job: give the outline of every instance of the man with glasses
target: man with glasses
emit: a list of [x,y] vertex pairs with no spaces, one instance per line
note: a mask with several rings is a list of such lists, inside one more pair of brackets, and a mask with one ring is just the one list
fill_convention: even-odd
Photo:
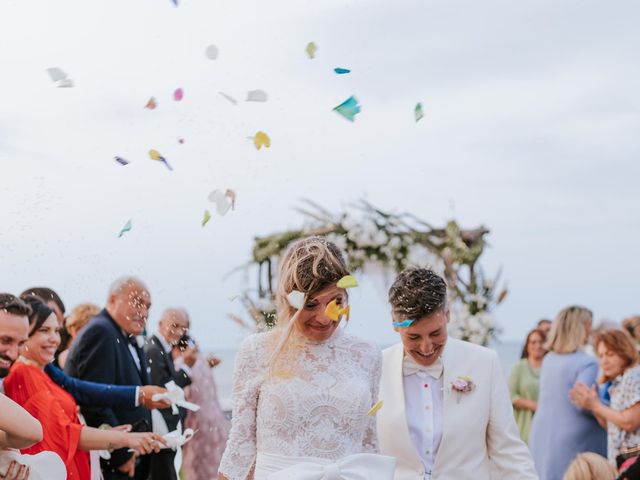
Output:
[[[172,355],[172,348],[187,334],[189,326],[189,318],[187,312],[180,308],[169,308],[163,312],[159,324],[158,333],[150,337],[145,347],[145,352],[149,361],[152,384],[162,386],[171,381],[183,388],[191,383],[191,368],[195,363],[197,356],[196,347],[190,347],[174,362]],[[176,452],[170,449],[166,449],[151,456],[150,472],[153,479],[177,480],[177,475],[174,466],[174,460]],[[171,408],[152,411],[154,429],[157,433],[162,434],[177,430],[180,421],[184,422],[186,411],[180,407],[178,415],[173,414]]]

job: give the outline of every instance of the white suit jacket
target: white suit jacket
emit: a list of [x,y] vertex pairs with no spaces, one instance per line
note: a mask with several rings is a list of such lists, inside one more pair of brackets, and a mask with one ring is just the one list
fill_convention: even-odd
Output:
[[[510,480],[527,480],[538,479],[528,448],[521,439],[515,421],[506,382],[495,351],[476,345],[449,338],[443,352],[443,433],[432,471],[432,480],[487,480],[491,479]],[[399,343],[383,351],[383,365],[379,398],[385,402],[377,414],[377,428],[381,453],[398,458],[394,480],[423,480],[424,468],[411,439],[405,413],[405,401],[403,383],[403,345]],[[471,377],[475,387],[472,392],[460,393],[452,391],[450,385],[459,376]]]

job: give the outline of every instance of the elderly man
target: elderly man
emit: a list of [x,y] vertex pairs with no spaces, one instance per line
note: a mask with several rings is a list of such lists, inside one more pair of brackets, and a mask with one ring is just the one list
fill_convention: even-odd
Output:
[[[182,356],[177,359],[175,365],[172,356],[172,349],[188,331],[189,325],[188,313],[184,309],[176,308],[169,308],[163,312],[159,324],[158,333],[152,336],[145,346],[145,351],[148,358],[151,370],[151,382],[156,385],[162,386],[171,381],[183,388],[191,383],[191,369],[197,358],[196,349],[192,347],[186,350]],[[177,480],[177,476],[174,466],[175,451],[167,449],[151,456],[150,474],[153,479]],[[154,431],[160,434],[177,430],[180,421],[184,422],[186,411],[180,407],[179,414],[173,415],[172,409],[168,408],[152,412]]]
[[[125,277],[114,282],[109,291],[106,308],[98,315],[92,319],[79,335],[71,348],[65,368],[70,375],[83,379],[103,383],[144,386],[150,384],[147,359],[137,337],[143,333],[151,304],[151,299],[147,288],[142,281],[134,277]],[[105,424],[112,426],[130,423],[137,430],[149,430],[151,426],[151,414],[142,407],[133,408],[117,407],[112,408],[83,406],[81,410],[89,426],[99,427]],[[105,480],[124,480],[135,474],[135,479],[146,480],[148,473],[148,456],[137,458],[125,449],[113,451],[109,460],[102,460],[102,469]]]
[[397,457],[395,480],[488,480],[495,477],[504,480],[532,480],[538,478],[526,446],[519,437],[506,384],[496,352],[483,347],[454,339],[448,339],[447,326],[450,316],[445,281],[432,270],[413,268],[404,271],[396,278],[389,292],[394,328],[399,334],[401,342],[384,351],[380,396],[384,404],[377,417],[381,454]]

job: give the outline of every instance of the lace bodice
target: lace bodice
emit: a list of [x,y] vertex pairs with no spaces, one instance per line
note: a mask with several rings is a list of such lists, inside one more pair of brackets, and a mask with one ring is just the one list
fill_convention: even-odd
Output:
[[378,348],[339,329],[326,342],[316,343],[297,339],[287,349],[287,372],[268,369],[268,361],[275,338],[273,332],[252,335],[243,342],[237,354],[234,373],[232,428],[219,471],[230,480],[245,480],[254,464],[257,451],[287,456],[316,457],[334,460],[356,453],[378,453],[378,446],[374,417],[367,417],[367,412],[377,401],[382,359]]

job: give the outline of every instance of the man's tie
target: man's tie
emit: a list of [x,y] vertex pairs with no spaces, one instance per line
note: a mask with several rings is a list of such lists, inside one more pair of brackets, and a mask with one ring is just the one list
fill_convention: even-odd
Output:
[[419,365],[409,354],[405,354],[403,362],[403,375],[408,376],[418,372],[424,372],[437,379],[442,375],[443,369],[443,364],[440,356],[432,365],[426,366]]

